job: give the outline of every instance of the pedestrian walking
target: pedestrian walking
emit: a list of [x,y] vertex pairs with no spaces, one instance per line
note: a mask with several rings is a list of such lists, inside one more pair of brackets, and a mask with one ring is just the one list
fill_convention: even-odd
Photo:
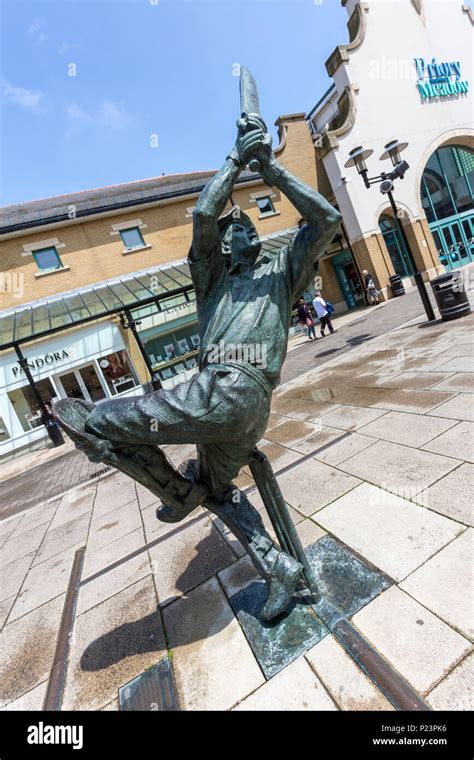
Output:
[[321,325],[321,336],[325,338],[325,331],[326,326],[331,334],[337,332],[334,328],[330,319],[330,315],[334,309],[331,305],[322,298],[321,294],[318,290],[313,301],[313,307]]
[[315,323],[309,307],[306,303],[304,298],[302,296],[298,302],[298,315],[300,324],[304,332],[308,331],[307,333],[310,340],[316,339],[315,327]]
[[369,305],[379,305],[379,292],[376,287],[372,274],[367,271],[368,270],[363,270],[364,280],[367,296],[369,301]]

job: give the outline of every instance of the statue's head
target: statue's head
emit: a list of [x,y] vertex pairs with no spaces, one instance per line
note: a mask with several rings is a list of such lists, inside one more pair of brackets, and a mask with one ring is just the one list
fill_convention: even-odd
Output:
[[230,266],[232,267],[239,263],[253,264],[257,258],[262,246],[255,227],[249,216],[240,210],[240,208],[235,206],[231,211],[219,219],[219,226],[222,244],[222,254],[230,257]]

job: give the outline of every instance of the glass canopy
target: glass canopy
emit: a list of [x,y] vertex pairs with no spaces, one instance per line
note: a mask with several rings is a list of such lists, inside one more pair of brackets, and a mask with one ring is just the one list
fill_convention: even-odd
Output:
[[[193,286],[187,262],[183,260],[165,266],[152,268],[94,285],[85,287],[14,309],[6,310],[0,313],[0,350],[5,350],[12,347],[68,328],[72,326],[98,319],[108,315],[159,301],[177,293],[189,291],[189,298],[193,297]],[[291,228],[266,237],[262,238],[262,250],[266,252],[276,251],[291,241],[298,228]]]

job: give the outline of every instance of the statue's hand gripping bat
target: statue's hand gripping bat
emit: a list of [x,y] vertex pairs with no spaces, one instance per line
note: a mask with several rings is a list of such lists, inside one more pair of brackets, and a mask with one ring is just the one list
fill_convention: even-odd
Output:
[[[258,93],[256,83],[254,78],[250,71],[245,67],[241,67],[240,72],[240,100],[241,116],[237,122],[237,126],[241,132],[248,132],[256,129],[253,125],[249,123],[249,116],[253,115],[261,119]],[[249,167],[252,171],[257,172],[261,169],[258,159],[253,158],[249,163]]]

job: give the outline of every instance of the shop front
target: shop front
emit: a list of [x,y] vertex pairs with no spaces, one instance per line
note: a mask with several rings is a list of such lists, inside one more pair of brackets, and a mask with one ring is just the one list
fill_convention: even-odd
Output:
[[[122,395],[134,395],[144,392],[117,326],[109,322],[92,324],[87,327],[63,333],[49,340],[37,342],[22,348],[37,391],[48,408],[52,401],[59,398],[76,398],[96,403]],[[46,435],[42,413],[37,396],[20,366],[15,352],[9,351],[0,356],[0,456],[32,444]]]

